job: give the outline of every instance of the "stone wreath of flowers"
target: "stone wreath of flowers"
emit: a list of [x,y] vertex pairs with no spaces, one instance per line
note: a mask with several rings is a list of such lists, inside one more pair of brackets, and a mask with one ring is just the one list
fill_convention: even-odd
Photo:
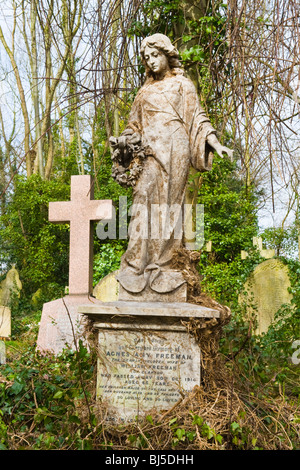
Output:
[[140,134],[135,132],[134,134],[117,137],[110,137],[110,143],[113,150],[112,159],[113,163],[112,168],[112,176],[122,187],[134,187],[143,168],[143,163],[146,157],[152,154],[150,148],[142,144],[141,138]]

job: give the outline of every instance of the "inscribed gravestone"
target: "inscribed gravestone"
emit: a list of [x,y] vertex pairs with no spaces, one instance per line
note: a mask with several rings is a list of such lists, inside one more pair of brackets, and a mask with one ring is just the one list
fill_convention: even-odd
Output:
[[105,405],[109,419],[115,421],[129,421],[134,420],[136,415],[144,415],[154,409],[158,411],[172,407],[176,402],[196,385],[200,385],[200,346],[182,323],[192,318],[196,320],[213,319],[217,322],[220,315],[218,310],[187,303],[117,301],[113,302],[100,302],[96,304],[83,305],[79,308],[79,312],[84,313],[94,321],[94,329],[98,331],[98,352],[97,395]]
[[97,379],[97,395],[105,402],[109,403],[110,411],[116,418],[133,418],[138,414],[148,413],[152,409],[169,409],[182,397],[182,393],[186,393],[196,385],[200,385],[200,349],[187,332],[176,331],[153,334],[153,332],[141,331],[122,331],[122,341],[120,341],[120,331],[114,331],[100,330],[98,338],[99,362],[99,371]]
[[[277,259],[270,259],[263,262],[256,267],[246,282],[244,287],[247,293],[246,297],[242,293],[239,298],[240,302],[247,301],[247,311],[249,315],[256,314],[258,323],[257,332],[258,335],[267,331],[270,325],[274,320],[275,314],[283,304],[290,303],[292,297],[288,290],[290,286],[289,274],[287,266]],[[252,302],[254,306],[254,310],[250,305]]]

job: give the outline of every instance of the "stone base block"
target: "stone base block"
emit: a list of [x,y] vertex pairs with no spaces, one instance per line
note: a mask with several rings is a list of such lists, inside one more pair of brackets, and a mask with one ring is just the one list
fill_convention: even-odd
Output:
[[161,411],[169,409],[196,386],[200,384],[200,361],[201,351],[193,336],[188,333],[181,320],[187,321],[191,318],[219,318],[219,311],[187,303],[143,302],[126,302],[119,301],[93,305],[84,305],[79,307],[78,311],[92,319],[98,336],[97,396],[105,405],[107,412],[107,419],[116,423],[134,421],[137,416],[142,417],[154,411]]
[[187,284],[185,283],[173,291],[169,293],[158,293],[154,291],[147,286],[142,292],[137,294],[128,292],[123,288],[121,284],[119,284],[119,294],[118,301],[127,301],[150,302],[186,302],[187,298]]
[[84,344],[86,342],[83,333],[86,320],[87,319],[78,313],[78,306],[89,302],[88,296],[68,295],[64,297],[44,304],[43,307],[39,330],[37,341],[37,349],[42,352],[50,352],[56,354],[61,353],[63,349],[68,348],[75,349],[75,341],[82,339]]

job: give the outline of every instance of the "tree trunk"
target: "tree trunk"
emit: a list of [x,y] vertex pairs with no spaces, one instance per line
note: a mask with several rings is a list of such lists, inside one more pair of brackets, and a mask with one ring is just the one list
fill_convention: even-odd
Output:
[[24,123],[24,150],[25,154],[24,158],[26,161],[26,167],[27,177],[30,177],[32,173],[32,169],[30,153],[30,124],[26,101],[25,94],[20,75],[18,67],[14,56],[13,49],[10,49],[5,39],[1,26],[0,27],[0,39],[10,60],[16,81],[17,86],[20,100],[21,107]]
[[38,61],[37,54],[36,31],[36,22],[37,18],[36,1],[32,0],[30,6],[31,28],[31,53],[30,60],[31,64],[32,82],[32,96],[34,108],[35,120],[34,118],[35,126],[35,137],[37,156],[37,167],[40,175],[44,180],[43,146],[41,131],[40,108],[39,102],[38,69],[37,63]]
[[[177,46],[180,52],[191,47],[196,44],[196,40],[194,39],[182,44],[182,34],[189,35],[190,31],[188,21],[193,21],[205,15],[209,4],[209,0],[202,0],[198,1],[188,0],[183,0],[181,6],[183,10],[185,21],[183,24],[179,23],[174,26],[175,37],[177,38]],[[190,167],[190,175],[193,176],[193,183],[189,184],[186,192],[185,203],[188,204],[194,205],[197,200],[197,196],[200,186],[201,178],[195,176],[197,172],[194,168]],[[197,68],[196,64],[187,70],[187,73],[189,77],[193,82],[198,90],[198,77]]]
[[[194,0],[182,0],[181,6],[185,20],[184,23],[178,23],[174,25],[174,32],[177,39],[176,44],[177,48],[182,52],[187,49],[188,49],[197,44],[197,39],[191,39],[190,41],[183,43],[182,38],[183,34],[188,35],[190,34],[189,21],[194,21],[204,16],[205,16],[209,4],[209,0],[202,0],[198,1]],[[196,65],[190,67],[187,71],[188,76],[194,83],[197,88],[198,84],[198,75]]]

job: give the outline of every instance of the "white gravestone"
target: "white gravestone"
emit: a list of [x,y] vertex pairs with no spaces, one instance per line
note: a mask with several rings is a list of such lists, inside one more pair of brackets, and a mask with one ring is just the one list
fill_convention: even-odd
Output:
[[10,338],[11,334],[11,311],[9,307],[3,306],[0,305],[0,364],[5,364],[6,362],[6,348],[5,341],[2,340]]
[[9,338],[11,335],[11,311],[9,307],[3,306],[0,305],[0,338]]
[[6,364],[6,351],[5,342],[1,340],[0,341],[0,365],[5,364]]

